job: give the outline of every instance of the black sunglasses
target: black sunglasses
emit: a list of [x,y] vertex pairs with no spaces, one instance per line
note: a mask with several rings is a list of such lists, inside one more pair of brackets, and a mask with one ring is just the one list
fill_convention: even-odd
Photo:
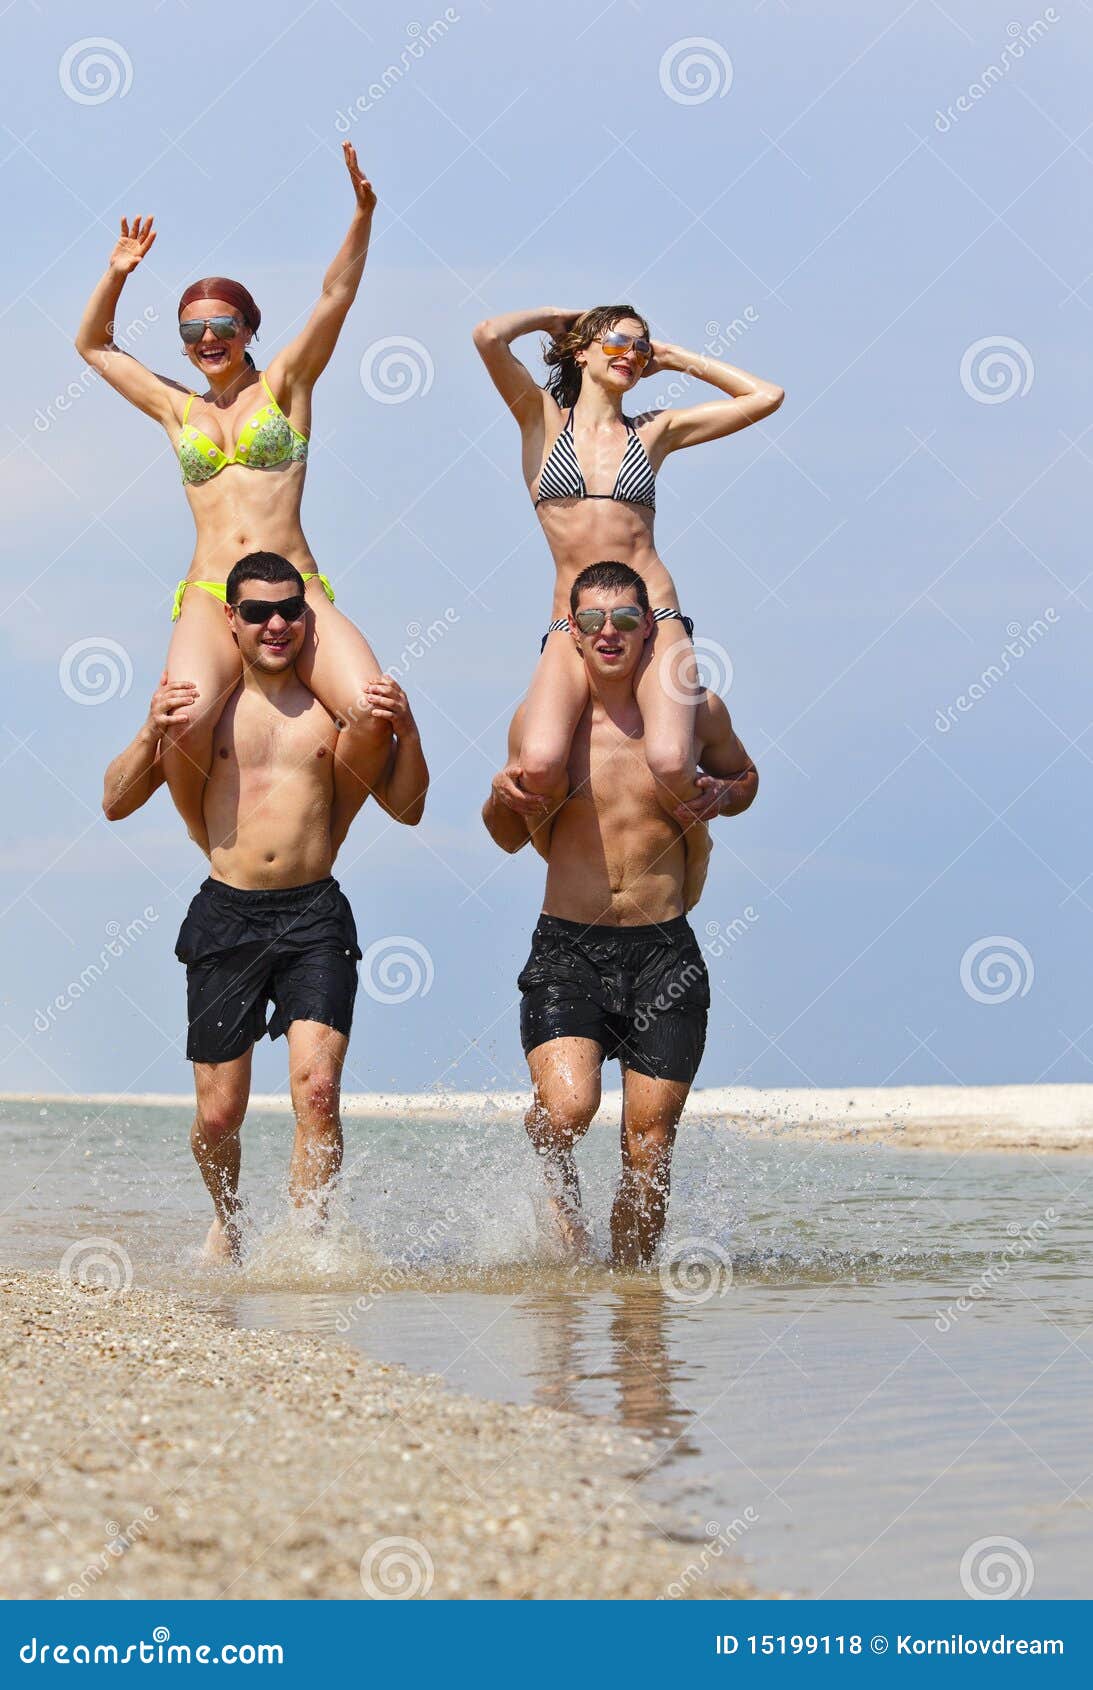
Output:
[[307,608],[305,596],[300,593],[279,601],[249,600],[239,601],[233,608],[243,621],[252,625],[260,625],[278,615],[287,623],[296,622],[304,616]]
[[240,324],[236,317],[222,315],[203,319],[191,319],[179,322],[179,330],[182,341],[186,344],[195,344],[203,338],[206,328],[210,328],[217,339],[223,341],[235,338],[240,331]]

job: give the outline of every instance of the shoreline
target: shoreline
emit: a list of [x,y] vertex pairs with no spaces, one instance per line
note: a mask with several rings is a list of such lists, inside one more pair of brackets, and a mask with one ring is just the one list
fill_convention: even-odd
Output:
[[693,1541],[660,1535],[633,1479],[656,1454],[652,1442],[619,1426],[542,1407],[504,1405],[455,1393],[438,1378],[375,1362],[349,1346],[300,1334],[233,1328],[177,1294],[131,1290],[103,1296],[81,1292],[54,1274],[1,1271],[0,1348],[7,1381],[2,1403],[0,1582],[7,1598],[267,1599],[528,1598],[725,1599],[757,1594],[696,1524]]
[[[746,1134],[850,1142],[878,1142],[905,1149],[1039,1151],[1093,1151],[1093,1084],[1060,1083],[1030,1085],[809,1088],[697,1087],[690,1096],[682,1119],[720,1122]],[[531,1094],[522,1091],[438,1093],[360,1093],[343,1095],[343,1115],[351,1117],[413,1114],[438,1123],[522,1119]],[[91,1107],[192,1108],[191,1094],[125,1094],[1,1093],[0,1104],[86,1104]],[[255,1093],[249,1107],[256,1112],[291,1113],[288,1096]],[[605,1091],[594,1125],[618,1123],[621,1091]]]

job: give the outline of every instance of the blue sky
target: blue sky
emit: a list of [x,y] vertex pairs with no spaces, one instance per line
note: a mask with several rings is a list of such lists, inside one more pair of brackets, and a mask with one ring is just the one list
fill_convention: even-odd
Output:
[[[8,805],[2,844],[0,1088],[185,1090],[184,981],[172,944],[203,869],[164,796],[115,829],[97,816],[102,768],[139,722],[166,650],[170,594],[189,557],[192,528],[167,438],[83,371],[70,339],[122,212],[155,212],[161,238],[123,298],[134,351],[168,374],[182,371],[173,312],[182,285],[211,270],[241,276],[262,304],[265,356],[308,308],[350,214],[339,143],[348,131],[380,195],[370,265],[338,351],[318,390],[304,527],[345,608],[392,663],[420,628],[444,628],[405,672],[435,777],[426,822],[413,834],[366,813],[338,864],[365,946],[409,951],[412,994],[361,991],[347,1083],[354,1089],[521,1085],[515,985],[542,890],[539,860],[496,853],[477,816],[549,609],[551,566],[519,474],[517,433],[480,368],[469,334],[479,317],[518,306],[631,299],[662,337],[696,348],[729,336],[734,361],[786,387],[785,406],[763,426],[669,460],[658,485],[657,541],[701,634],[731,660],[730,709],[762,775],[761,798],[745,817],[722,823],[697,930],[709,949],[714,1003],[702,1083],[797,1084],[1058,1081],[1092,1078],[1087,985],[1093,892],[1089,863],[1088,353],[1093,287],[1088,10],[846,3],[834,18],[776,3],[686,7],[466,4],[410,14],[398,6],[178,4],[41,8],[16,0],[1,22],[12,83],[0,143],[6,209],[3,728]],[[383,341],[408,345],[411,394],[392,404],[379,364]],[[284,1045],[259,1047],[256,1085],[284,1085]],[[106,652],[100,698],[77,667],[81,650]]]

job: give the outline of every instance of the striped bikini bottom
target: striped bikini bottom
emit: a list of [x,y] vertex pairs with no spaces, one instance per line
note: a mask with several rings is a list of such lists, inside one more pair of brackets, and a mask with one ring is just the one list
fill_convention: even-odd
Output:
[[[682,622],[688,637],[693,640],[694,623],[691,618],[674,609],[667,607],[653,608],[652,613],[655,621],[678,620]],[[544,652],[549,636],[554,633],[569,630],[569,619],[564,617],[552,620],[541,640],[540,653]]]

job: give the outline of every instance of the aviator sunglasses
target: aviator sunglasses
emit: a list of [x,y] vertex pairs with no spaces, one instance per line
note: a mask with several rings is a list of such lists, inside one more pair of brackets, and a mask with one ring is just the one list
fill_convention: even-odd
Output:
[[307,608],[304,595],[297,594],[279,601],[247,600],[239,601],[233,608],[244,622],[253,625],[261,625],[279,614],[286,623],[296,622],[304,616]]
[[634,356],[646,363],[652,355],[652,346],[650,341],[643,337],[637,337],[617,331],[611,331],[603,335],[600,343],[605,352],[611,354],[633,350]]
[[179,322],[179,330],[182,341],[189,345],[195,344],[201,340],[207,328],[211,329],[217,340],[225,341],[236,337],[240,331],[240,322],[233,316],[221,315],[204,319],[192,319]]
[[574,620],[581,632],[587,635],[597,635],[603,628],[609,616],[615,630],[620,633],[628,633],[636,630],[641,624],[644,618],[644,613],[638,606],[626,605],[607,611],[598,608],[578,610],[574,615]]

